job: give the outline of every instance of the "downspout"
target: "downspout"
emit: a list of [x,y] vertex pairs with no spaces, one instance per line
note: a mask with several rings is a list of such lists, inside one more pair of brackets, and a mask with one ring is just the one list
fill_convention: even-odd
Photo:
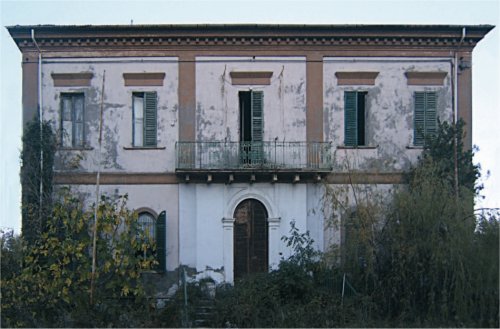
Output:
[[43,144],[43,109],[42,86],[42,54],[41,50],[38,45],[35,38],[35,33],[34,29],[31,29],[31,37],[34,44],[38,51],[38,103],[40,131],[40,174],[39,197],[39,228],[41,232],[42,218],[43,194],[43,163],[44,159]]
[[462,27],[462,35],[459,43],[454,53],[454,67],[453,100],[453,124],[455,131],[453,138],[454,156],[454,179],[455,195],[458,202],[458,141],[458,137],[456,133],[456,125],[458,121],[458,68],[458,53],[462,45],[466,35],[466,27]]

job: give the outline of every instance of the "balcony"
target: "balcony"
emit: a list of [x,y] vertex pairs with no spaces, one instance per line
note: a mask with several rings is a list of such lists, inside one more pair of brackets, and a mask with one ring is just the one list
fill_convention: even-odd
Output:
[[176,142],[176,171],[180,173],[235,172],[243,173],[247,172],[262,173],[317,173],[330,171],[332,167],[331,150],[331,143],[319,142],[287,142],[272,141],[268,142]]

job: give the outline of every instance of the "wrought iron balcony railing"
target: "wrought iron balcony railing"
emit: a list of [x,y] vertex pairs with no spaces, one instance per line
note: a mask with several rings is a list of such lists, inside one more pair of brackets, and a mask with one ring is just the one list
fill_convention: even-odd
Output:
[[331,170],[332,165],[331,154],[331,143],[323,142],[290,142],[269,141],[265,142],[176,142],[176,167],[177,171],[227,170],[277,170],[326,171]]

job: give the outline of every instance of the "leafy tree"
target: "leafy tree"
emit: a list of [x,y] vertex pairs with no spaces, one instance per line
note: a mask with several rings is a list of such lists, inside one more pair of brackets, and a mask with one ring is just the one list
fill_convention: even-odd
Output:
[[[21,168],[22,202],[22,234],[25,241],[31,244],[40,237],[46,225],[46,220],[51,212],[52,186],[54,157],[56,146],[56,139],[50,123],[45,121],[40,126],[40,121],[36,118],[26,124],[22,140],[23,146],[21,154]],[[41,154],[43,151],[43,161],[41,161]],[[42,182],[42,190],[40,190],[40,182]],[[40,127],[44,133],[40,134]]]
[[0,241],[1,255],[0,260],[1,264],[1,268],[0,272],[3,280],[9,279],[19,274],[21,269],[22,253],[22,239],[18,236],[14,235],[14,231],[10,229],[0,230]]
[[455,192],[455,175],[457,180],[459,192],[464,191],[478,195],[483,187],[478,181],[481,175],[480,170],[480,165],[473,163],[474,150],[465,150],[463,142],[465,122],[461,119],[454,125],[447,122],[438,122],[438,134],[427,139],[424,148],[422,160],[420,166],[427,161],[432,161],[434,168],[433,168],[436,178],[446,182],[449,188]]
[[[463,150],[461,138],[463,123],[459,122],[455,127],[446,123],[440,124],[439,134],[427,142],[421,160],[410,173],[408,186],[396,190],[392,196],[393,202],[385,211],[368,200],[358,203],[352,216],[346,218],[350,239],[345,245],[343,268],[351,277],[356,288],[368,298],[367,302],[375,306],[373,314],[393,326],[498,326],[498,214],[491,213],[484,219],[479,220],[472,214],[471,197],[482,189],[477,183],[479,176],[479,166],[472,163],[472,152]],[[456,176],[453,146],[455,136],[459,136],[457,143],[458,176]],[[381,213],[380,219],[374,222],[368,214]],[[456,189],[455,178],[458,178],[458,194]]]
[[148,311],[148,306],[140,277],[141,270],[152,268],[154,261],[151,257],[144,257],[144,252],[136,252],[150,247],[139,242],[144,240],[137,222],[137,215],[126,208],[126,197],[113,200],[103,197],[98,207],[98,228],[96,290],[94,294],[94,305],[89,304],[89,295],[91,272],[91,225],[93,221],[93,209],[85,210],[81,201],[65,192],[61,201],[54,205],[52,215],[47,218],[47,226],[37,243],[24,249],[23,266],[18,276],[2,278],[2,326],[55,327],[98,326],[138,326],[145,322]]

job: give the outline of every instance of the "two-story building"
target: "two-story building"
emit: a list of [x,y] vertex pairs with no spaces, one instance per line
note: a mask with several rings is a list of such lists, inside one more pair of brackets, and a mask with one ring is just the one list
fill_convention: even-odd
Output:
[[[370,186],[383,194],[403,182],[403,174],[418,158],[426,135],[436,132],[437,120],[453,122],[461,117],[467,124],[466,146],[471,147],[472,107],[471,60],[474,47],[493,26],[325,25],[145,25],[113,26],[44,26],[10,26],[8,30],[22,53],[23,81],[23,123],[35,118],[40,108],[44,120],[49,120],[58,136],[55,184],[68,186],[92,200],[99,169],[101,192],[111,195],[128,194],[130,207],[138,210],[141,224],[154,235],[159,214],[166,213],[166,229],[159,239],[165,241],[166,270],[174,271],[183,264],[202,276],[209,275],[220,282],[233,280],[247,273],[269,270],[291,252],[280,238],[288,234],[292,220],[301,231],[308,230],[320,251],[339,241],[341,226],[326,226],[330,211],[323,201],[327,186]],[[101,123],[103,136],[101,149],[98,144]]]

